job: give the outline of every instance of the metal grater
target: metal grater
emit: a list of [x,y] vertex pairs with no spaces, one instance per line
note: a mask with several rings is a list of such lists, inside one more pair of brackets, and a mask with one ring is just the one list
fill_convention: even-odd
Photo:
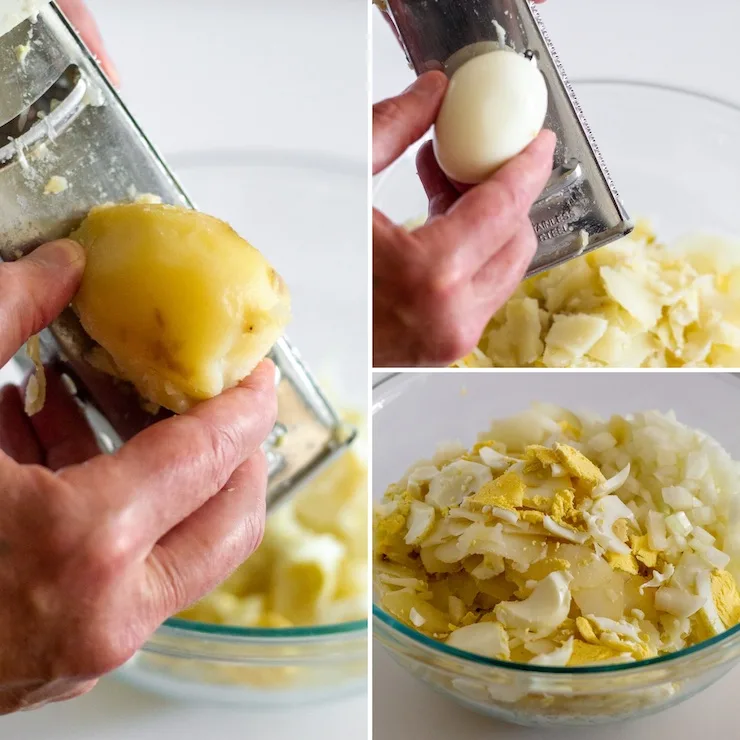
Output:
[[540,245],[527,275],[532,275],[560,264],[629,234],[633,229],[560,61],[537,11],[527,0],[387,0],[387,8],[410,64],[417,74],[434,69],[444,70],[450,77],[458,67],[472,57],[501,47],[504,32],[507,45],[520,53],[535,57],[547,81],[550,99],[546,127],[554,131],[558,138],[552,177],[530,214]]
[[[123,202],[142,194],[158,195],[164,202],[193,208],[192,202],[122,102],[77,34],[53,3],[43,8],[35,22],[28,20],[0,38],[0,260],[14,261],[44,242],[69,235],[93,206],[106,202]],[[270,354],[277,367],[278,422],[265,447],[269,465],[268,508],[273,509],[313,473],[354,441],[357,431],[344,426],[290,343],[282,338]],[[135,391],[94,370],[84,359],[93,345],[71,310],[67,310],[42,337],[42,356],[46,364],[57,364],[75,387],[79,399],[104,449],[113,449],[159,418],[145,412]],[[66,179],[71,187],[58,196],[44,195],[45,186],[54,177]],[[19,62],[19,47],[31,46],[24,62]]]

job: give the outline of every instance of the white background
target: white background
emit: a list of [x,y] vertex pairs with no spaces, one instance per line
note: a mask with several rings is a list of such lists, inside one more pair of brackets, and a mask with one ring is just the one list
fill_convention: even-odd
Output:
[[[740,23],[740,4],[735,0],[609,0],[549,0],[542,12],[569,76],[574,79],[614,78],[670,84],[740,103],[740,80],[737,75],[736,36]],[[734,708],[740,688],[740,668],[734,671],[702,695],[653,718],[599,729],[565,730],[526,729],[500,724],[462,709],[416,682],[390,660],[384,650],[375,644],[374,649],[374,735],[379,740],[406,740],[410,738],[441,740],[453,737],[468,740],[534,740],[545,737],[549,740],[649,740],[657,735],[675,740],[694,740],[698,737],[737,738]],[[375,18],[373,44],[373,100],[397,93],[412,81],[412,75],[390,32]]]
[[[252,0],[90,0],[108,45],[123,77],[123,97],[166,158],[196,151],[288,151],[315,153],[364,168],[367,157],[366,6],[359,0],[282,0],[271,2]],[[172,703],[106,679],[89,697],[39,711],[0,719],[1,740],[187,740],[195,738],[288,740],[292,738],[358,740],[367,737],[367,700],[363,697],[307,709],[253,712],[223,707],[196,707]]]

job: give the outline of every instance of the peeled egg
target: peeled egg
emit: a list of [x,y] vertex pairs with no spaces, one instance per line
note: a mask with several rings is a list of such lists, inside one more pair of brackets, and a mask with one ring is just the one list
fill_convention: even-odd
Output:
[[530,629],[549,633],[564,621],[569,614],[571,603],[570,583],[572,579],[570,574],[559,571],[555,571],[537,584],[528,598],[521,601],[501,602],[495,607],[494,612],[500,623],[509,628],[517,628]]
[[94,209],[72,237],[86,249],[87,259],[82,284],[72,304],[86,332],[105,351],[112,373],[134,384],[145,399],[176,412],[183,412],[197,402],[214,397],[244,379],[266,355],[283,332],[290,317],[290,297],[284,282],[263,256],[227,224],[215,218],[187,209],[155,204],[108,205]]
[[520,153],[535,139],[544,126],[548,105],[548,94],[545,79],[535,62],[511,50],[498,49],[475,57],[466,62],[453,74],[435,126],[434,149],[440,167],[450,179],[462,184],[477,184],[488,178],[507,162]]

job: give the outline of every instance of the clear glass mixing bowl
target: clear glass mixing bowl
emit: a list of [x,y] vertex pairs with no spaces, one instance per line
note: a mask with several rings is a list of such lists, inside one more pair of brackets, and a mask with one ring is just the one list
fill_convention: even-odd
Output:
[[[740,378],[723,374],[667,373],[595,373],[526,372],[406,374],[386,377],[375,389],[373,403],[373,498],[380,499],[386,486],[400,478],[413,461],[428,458],[440,442],[458,440],[472,446],[478,433],[488,428],[492,418],[507,416],[526,409],[535,401],[551,402],[575,410],[592,411],[604,415],[649,410],[674,411],[680,421],[710,433],[736,458],[740,460],[740,441],[736,433],[734,414],[727,413],[740,398]],[[373,608],[373,635],[397,663],[433,689],[478,712],[508,722],[525,725],[578,725],[601,724],[650,714],[680,703],[718,680],[740,661],[740,625],[706,642],[679,652],[638,663],[577,668],[549,668],[502,662],[453,649],[406,627],[375,604]],[[385,681],[376,672],[374,681]]]
[[[573,81],[574,87],[617,187],[631,217],[651,219],[663,241],[694,233],[740,238],[736,215],[737,204],[740,199],[740,107],[696,93],[653,84],[610,80]],[[414,159],[416,147],[375,179],[373,204],[397,222],[402,223],[426,214],[427,201],[417,176]]]
[[[366,335],[356,329],[366,325],[367,267],[367,239],[366,172],[364,164],[297,152],[198,152],[167,158],[200,209],[227,220],[271,260],[291,288],[295,316],[289,335],[338,407],[366,411],[368,352]],[[117,675],[139,687],[186,700],[223,702],[259,706],[311,703],[364,691],[367,683],[367,620],[317,627],[286,629],[249,629],[170,619]]]

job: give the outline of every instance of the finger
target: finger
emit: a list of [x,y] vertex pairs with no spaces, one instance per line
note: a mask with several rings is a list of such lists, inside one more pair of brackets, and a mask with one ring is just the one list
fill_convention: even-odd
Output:
[[83,40],[95,57],[100,60],[101,65],[114,86],[120,86],[120,76],[111,58],[108,54],[98,26],[90,12],[82,0],[59,0],[59,5],[70,22],[78,31]]
[[255,453],[272,429],[276,418],[275,367],[270,361],[265,361],[239,386],[210,401],[202,403],[187,413],[156,424],[135,437],[113,455],[97,457],[84,465],[65,469],[59,475],[73,486],[96,491],[106,497],[105,506],[126,513],[125,520],[136,523],[136,532],[131,533],[136,547],[147,547],[198,509],[224,486],[236,469]]
[[428,263],[428,255],[423,243],[415,237],[413,233],[394,223],[378,210],[373,208],[372,230],[373,234],[373,290],[375,297],[383,288],[395,285],[400,287],[407,282],[411,282],[418,277],[417,273],[423,273]]
[[81,697],[96,688],[98,681],[98,679],[79,682],[77,682],[75,686],[65,693],[58,696],[50,700],[51,703],[66,701]]
[[526,219],[521,222],[515,235],[476,275],[473,280],[473,287],[479,303],[484,306],[484,323],[507,302],[521,282],[535,255],[538,245],[538,240],[530,221]]
[[13,263],[0,263],[0,360],[0,367],[6,364],[27,340],[47,326],[70,302],[78,289],[84,267],[85,257],[82,247],[69,240],[62,240],[38,247],[32,254]]
[[446,76],[441,72],[436,71],[423,74],[401,95],[380,102],[373,106],[373,173],[376,174],[386,168],[399,157],[428,131],[435,121],[442,103],[448,82]]
[[460,192],[456,189],[441,169],[434,154],[432,142],[427,142],[422,146],[417,154],[416,161],[418,174],[426,193],[429,203],[429,218],[446,213],[460,196]]
[[70,369],[79,385],[85,400],[91,400],[110,424],[123,442],[129,441],[144,429],[173,416],[172,412],[162,409],[153,414],[149,409],[145,408],[140,395],[133,386],[92,367],[85,359],[68,356],[66,360],[66,369]]
[[446,256],[447,269],[445,279],[451,283],[471,277],[484,265],[515,235],[522,219],[526,217],[546,184],[552,172],[555,137],[550,131],[544,131],[524,152],[501,168],[488,180],[462,195],[444,215],[431,219],[416,232],[417,236],[438,252],[436,259]]
[[208,593],[226,578],[256,550],[262,539],[265,520],[265,498],[267,482],[267,465],[264,453],[258,451],[232,475],[224,490],[210,500],[201,508],[162,538],[155,546],[147,563],[150,591],[154,601],[154,623],[158,624],[165,618],[184,609]]
[[30,421],[24,410],[24,403],[19,388],[10,385],[0,389],[0,451],[21,465],[34,465],[43,464],[43,452]]
[[527,219],[520,223],[516,234],[479,272],[468,286],[461,292],[448,314],[436,318],[437,325],[430,325],[427,330],[417,333],[428,342],[417,349],[422,351],[417,358],[417,365],[428,367],[445,367],[471,353],[478,344],[491,318],[508,300],[521,282],[537,248],[537,240],[531,225]]
[[101,452],[84,414],[63,382],[60,374],[54,368],[46,368],[47,392],[45,405],[42,410],[31,419],[32,426],[44,452],[45,465],[55,471],[68,466],[82,463],[96,456]]
[[64,701],[76,698],[90,691],[97,684],[97,680],[85,681],[80,681],[76,679],[66,678],[61,678],[47,681],[41,688],[26,695],[24,699],[24,704],[29,708],[37,709],[42,707],[49,703]]

